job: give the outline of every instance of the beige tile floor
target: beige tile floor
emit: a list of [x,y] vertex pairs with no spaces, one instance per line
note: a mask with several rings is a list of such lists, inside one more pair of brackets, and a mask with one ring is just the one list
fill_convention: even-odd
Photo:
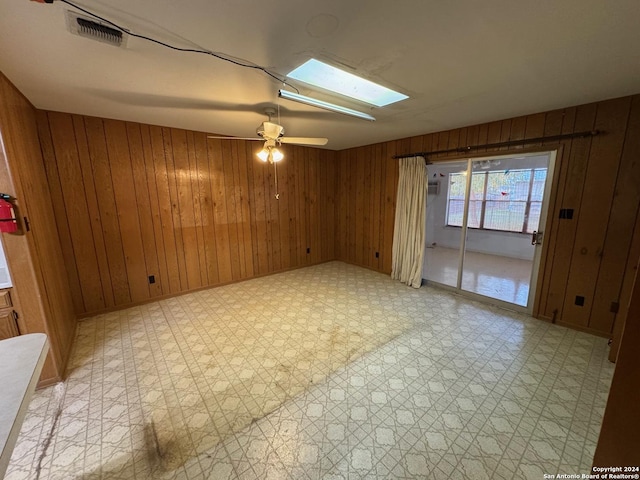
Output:
[[[465,256],[461,289],[521,306],[527,306],[531,274],[533,265],[532,261],[468,251]],[[457,285],[459,250],[438,246],[426,249],[426,279],[453,287]]]
[[[607,360],[606,340],[485,305],[430,287],[414,290],[377,273],[338,262],[330,263],[195,293],[85,320],[79,326],[67,382],[35,393],[6,477],[16,479],[357,479],[483,479],[542,479],[544,473],[588,473],[614,368]],[[318,358],[304,357],[308,351]]]

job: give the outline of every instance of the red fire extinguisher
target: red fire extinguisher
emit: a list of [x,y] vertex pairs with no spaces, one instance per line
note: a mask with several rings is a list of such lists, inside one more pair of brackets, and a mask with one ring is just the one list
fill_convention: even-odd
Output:
[[18,225],[13,205],[8,201],[12,198],[7,194],[0,193],[0,232],[5,233],[15,233],[18,229]]

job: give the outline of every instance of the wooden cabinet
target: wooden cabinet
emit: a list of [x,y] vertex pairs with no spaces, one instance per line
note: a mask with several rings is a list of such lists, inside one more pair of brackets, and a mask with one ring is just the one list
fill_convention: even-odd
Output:
[[6,289],[7,290],[0,290],[0,340],[17,336],[20,334],[18,329],[11,299],[10,290]]
[[13,304],[11,300],[10,289],[2,289],[4,290],[0,290],[0,310],[2,310],[6,308],[9,308],[13,306]]

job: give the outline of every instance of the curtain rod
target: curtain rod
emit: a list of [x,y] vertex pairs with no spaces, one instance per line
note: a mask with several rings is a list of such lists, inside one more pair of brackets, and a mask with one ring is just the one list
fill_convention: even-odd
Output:
[[577,138],[582,138],[594,136],[604,133],[603,131],[597,130],[592,130],[590,131],[586,131],[550,136],[516,140],[512,140],[503,142],[469,146],[440,150],[425,152],[419,152],[393,156],[394,159],[406,158],[416,156],[422,156],[426,158],[428,157],[426,156],[447,153],[464,153],[483,148],[496,148],[508,146],[522,145],[546,141],[554,141]]

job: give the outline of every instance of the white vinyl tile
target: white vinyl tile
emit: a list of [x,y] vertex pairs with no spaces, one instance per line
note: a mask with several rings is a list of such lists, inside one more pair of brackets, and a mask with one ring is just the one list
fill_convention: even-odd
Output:
[[5,479],[342,479],[542,479],[544,473],[589,473],[613,371],[606,340],[486,305],[431,287],[412,289],[378,273],[339,262],[333,262],[189,294],[80,321],[66,381],[35,393]]

